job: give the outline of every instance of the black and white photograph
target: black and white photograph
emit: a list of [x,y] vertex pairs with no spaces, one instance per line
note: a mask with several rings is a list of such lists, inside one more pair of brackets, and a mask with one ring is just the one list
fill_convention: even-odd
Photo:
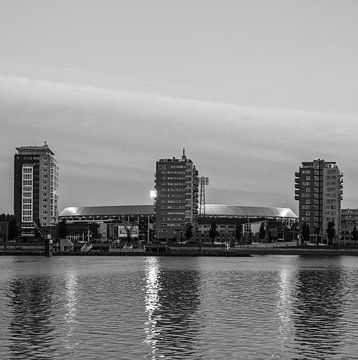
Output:
[[0,360],[15,360],[180,359],[187,360],[339,360],[358,359],[358,80],[358,0],[0,0]]

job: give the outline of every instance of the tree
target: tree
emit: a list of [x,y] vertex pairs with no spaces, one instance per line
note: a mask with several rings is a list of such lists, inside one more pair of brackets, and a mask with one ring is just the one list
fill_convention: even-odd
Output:
[[61,239],[65,239],[67,237],[68,233],[68,231],[66,221],[67,220],[63,219],[57,224],[57,237]]
[[242,235],[242,226],[238,221],[235,226],[235,229],[234,236],[238,243],[240,243],[240,242]]
[[334,237],[335,237],[336,231],[335,229],[335,225],[334,221],[330,221],[327,223],[327,227],[326,231],[328,239],[328,246],[332,246]]
[[259,233],[260,234],[258,234],[261,241],[261,242],[265,239],[266,235],[265,223],[263,221],[260,226]]
[[351,232],[352,240],[357,243],[358,241],[358,230],[356,226],[355,225]]
[[210,238],[213,245],[214,245],[215,239],[217,236],[218,235],[217,226],[215,222],[216,221],[212,221],[209,231],[209,238]]
[[15,217],[11,215],[10,217],[9,215],[9,226],[8,231],[9,231],[8,235],[8,239],[10,240],[14,240],[17,239],[18,233],[17,223]]
[[132,242],[132,237],[131,233],[132,227],[133,226],[129,227],[126,226],[125,231],[126,229],[126,234],[127,242],[128,244]]
[[14,215],[4,214],[0,214],[0,221],[3,222],[7,222],[8,224],[8,238],[9,240],[13,240],[17,238],[18,231],[17,230],[17,223],[15,218]]
[[291,228],[292,236],[292,240],[297,240],[297,235],[296,235],[298,231],[298,222],[294,222],[293,224],[292,222]]
[[309,224],[305,223],[303,223],[301,227],[301,244],[304,244],[309,241],[310,233],[310,228]]
[[[135,241],[133,234],[133,231],[136,225],[136,224],[135,220],[130,221],[129,218],[126,221],[123,217],[122,222],[126,234],[126,238],[127,244],[133,244]],[[98,225],[95,226],[97,227],[93,227],[90,229],[95,237],[99,236],[98,235]]]
[[192,232],[193,227],[191,223],[189,223],[191,222],[187,223],[185,231],[185,237],[186,241],[189,241],[193,236],[193,230]]

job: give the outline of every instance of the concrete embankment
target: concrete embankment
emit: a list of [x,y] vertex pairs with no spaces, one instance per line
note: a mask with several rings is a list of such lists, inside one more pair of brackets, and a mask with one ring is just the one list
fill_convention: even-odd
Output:
[[199,248],[177,247],[170,247],[157,251],[152,250],[148,251],[137,249],[123,251],[109,252],[89,252],[87,253],[75,252],[59,254],[54,255],[58,255],[99,256],[178,256],[212,256],[235,257],[248,257],[254,255],[291,255],[314,256],[358,256],[358,249],[333,249],[311,248],[294,248],[289,247],[285,248],[273,247],[243,247],[231,248],[227,251],[226,248],[203,248],[200,250]]
[[338,249],[316,248],[281,248],[277,247],[273,248],[258,248],[253,247],[251,248],[240,248],[233,250],[243,253],[247,253],[253,255],[303,255],[311,256],[309,255],[322,256],[344,256],[342,255],[351,256],[358,256],[358,249]]
[[[254,255],[291,255],[314,256],[358,256],[358,249],[344,249],[310,248],[288,247],[274,247],[244,246],[227,249],[223,247],[204,247],[200,249],[197,247],[165,247],[145,249],[118,249],[115,251],[101,251],[97,250],[86,252],[75,251],[59,253],[53,253],[53,255],[60,256],[212,256],[235,257],[246,257]],[[32,256],[44,255],[44,250],[39,247],[29,247],[25,249],[11,249],[0,251],[0,255],[23,256],[25,255]]]

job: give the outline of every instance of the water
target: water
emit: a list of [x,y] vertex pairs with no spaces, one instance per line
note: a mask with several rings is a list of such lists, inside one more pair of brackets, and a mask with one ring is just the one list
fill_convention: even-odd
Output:
[[0,359],[225,359],[358,359],[358,257],[256,256],[251,258],[139,257],[0,257]]

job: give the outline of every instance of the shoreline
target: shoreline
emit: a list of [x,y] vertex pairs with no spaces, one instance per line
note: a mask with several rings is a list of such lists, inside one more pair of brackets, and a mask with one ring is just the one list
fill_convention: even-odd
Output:
[[[200,250],[196,248],[172,247],[158,251],[137,251],[143,249],[133,249],[134,251],[129,250],[112,252],[98,251],[83,252],[77,251],[57,253],[53,253],[52,256],[200,256],[233,257],[249,257],[253,255],[290,255],[313,256],[358,256],[358,248],[354,249],[333,249],[311,248],[304,248],[288,247],[284,248],[274,247],[249,247],[231,248],[228,250],[221,248],[203,248]],[[19,250],[1,251],[0,256],[44,256],[44,252],[39,249],[32,251],[28,249],[26,250]]]

